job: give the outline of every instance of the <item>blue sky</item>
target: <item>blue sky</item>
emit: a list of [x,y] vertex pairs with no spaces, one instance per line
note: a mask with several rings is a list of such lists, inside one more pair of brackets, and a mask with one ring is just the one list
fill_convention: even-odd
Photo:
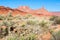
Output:
[[60,11],[60,0],[0,0],[0,6],[4,6],[12,8],[16,8],[20,6],[28,6],[32,9],[38,9],[42,7],[43,5],[45,8],[46,9],[49,11]]

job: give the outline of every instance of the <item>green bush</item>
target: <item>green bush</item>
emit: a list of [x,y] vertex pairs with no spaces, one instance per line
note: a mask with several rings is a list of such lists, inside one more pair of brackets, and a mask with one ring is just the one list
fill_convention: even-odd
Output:
[[55,24],[60,24],[60,17],[59,17],[54,20]]
[[[1,26],[6,26],[7,27],[7,29],[3,29],[2,30],[0,29],[0,31],[1,32],[0,35],[2,37],[4,36],[4,34],[6,34],[8,32],[8,35],[6,36],[7,37],[7,40],[36,40],[37,37],[35,36],[39,34],[40,35],[42,33],[43,34],[43,32],[46,32],[46,30],[52,25],[50,23],[52,23],[50,20],[47,20],[47,19],[42,20],[43,18],[40,19],[31,15],[27,15],[27,16],[19,16],[18,14],[17,16],[12,16],[12,14],[10,13],[5,16],[1,16],[0,18],[1,18],[2,21],[0,22],[0,28]],[[15,36],[15,33],[18,37]],[[11,34],[14,34],[11,36]],[[8,37],[9,35],[10,37]],[[14,30],[12,31],[12,30]],[[35,34],[37,34],[35,35]],[[2,18],[3,18],[3,19]],[[5,18],[5,19],[4,18]],[[4,20],[3,20],[4,19]],[[14,36],[13,36],[14,35]]]
[[8,28],[0,28],[0,38],[2,38],[8,35]]
[[51,40],[60,40],[60,30],[54,33],[55,38],[51,37]]
[[54,25],[59,24],[60,24],[60,16],[52,16],[49,20],[53,21],[53,23]]
[[57,16],[51,16],[49,20],[53,21],[57,18],[59,17]]
[[36,35],[32,33],[26,36],[21,36],[20,40],[36,40]]
[[4,20],[6,18],[2,15],[0,15],[0,20]]
[[13,37],[8,37],[7,40],[17,40],[19,39],[15,36],[11,36]]
[[36,40],[36,35],[34,34],[30,34],[28,38],[28,40]]

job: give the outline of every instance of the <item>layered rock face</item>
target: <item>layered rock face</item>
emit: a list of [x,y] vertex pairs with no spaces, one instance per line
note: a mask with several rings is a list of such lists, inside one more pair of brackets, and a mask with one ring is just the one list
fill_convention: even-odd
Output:
[[6,14],[10,12],[11,11],[13,15],[20,14],[21,14],[24,13],[22,14],[26,13],[22,11],[17,9],[13,9],[8,7],[0,6],[0,14]]
[[21,6],[17,8],[13,9],[8,7],[0,6],[0,14],[6,14],[10,12],[11,11],[13,15],[19,14],[22,15],[31,14],[37,16],[48,16],[57,15],[55,14],[59,15],[60,12],[49,12],[43,7],[39,9],[35,10],[28,8],[30,7],[25,6]]

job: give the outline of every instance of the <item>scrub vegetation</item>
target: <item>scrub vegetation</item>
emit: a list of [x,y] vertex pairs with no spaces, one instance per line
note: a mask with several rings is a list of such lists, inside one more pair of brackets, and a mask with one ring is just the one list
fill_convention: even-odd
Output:
[[49,40],[60,40],[60,39],[59,36],[60,38],[59,32],[60,34],[60,31],[57,32],[53,31],[57,28],[55,27],[52,28],[51,26],[58,25],[60,24],[60,17],[56,16],[53,16],[49,18],[43,17],[38,18],[30,14],[23,16],[19,15],[13,16],[12,13],[8,13],[7,15],[2,15],[4,14],[0,15],[0,39],[9,40],[44,40],[43,36],[48,34],[46,33],[49,33],[51,35]]

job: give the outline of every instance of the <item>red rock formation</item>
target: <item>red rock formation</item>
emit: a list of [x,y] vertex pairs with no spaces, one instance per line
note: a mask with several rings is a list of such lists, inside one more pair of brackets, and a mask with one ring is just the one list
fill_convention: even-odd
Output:
[[21,10],[28,13],[29,15],[29,13],[33,15],[40,16],[51,16],[53,15],[49,12],[43,7],[39,9],[35,10],[33,10],[26,6],[22,6],[17,9],[20,10]]
[[22,7],[18,7],[17,9],[25,12],[29,12],[31,9],[29,7],[25,6],[20,6]]
[[60,12],[49,12],[56,16],[60,16]]
[[8,7],[0,6],[0,14],[6,14],[10,11],[11,11],[13,15],[19,14],[22,15],[31,14],[37,16],[52,16],[53,14],[56,15],[58,13],[59,16],[60,12],[49,12],[43,7],[39,9],[35,10],[33,10],[26,6],[22,6],[15,9],[13,9]]
[[26,12],[16,9],[13,9],[8,7],[0,6],[0,14],[6,14],[10,11],[11,11],[13,15],[20,14],[25,14]]

